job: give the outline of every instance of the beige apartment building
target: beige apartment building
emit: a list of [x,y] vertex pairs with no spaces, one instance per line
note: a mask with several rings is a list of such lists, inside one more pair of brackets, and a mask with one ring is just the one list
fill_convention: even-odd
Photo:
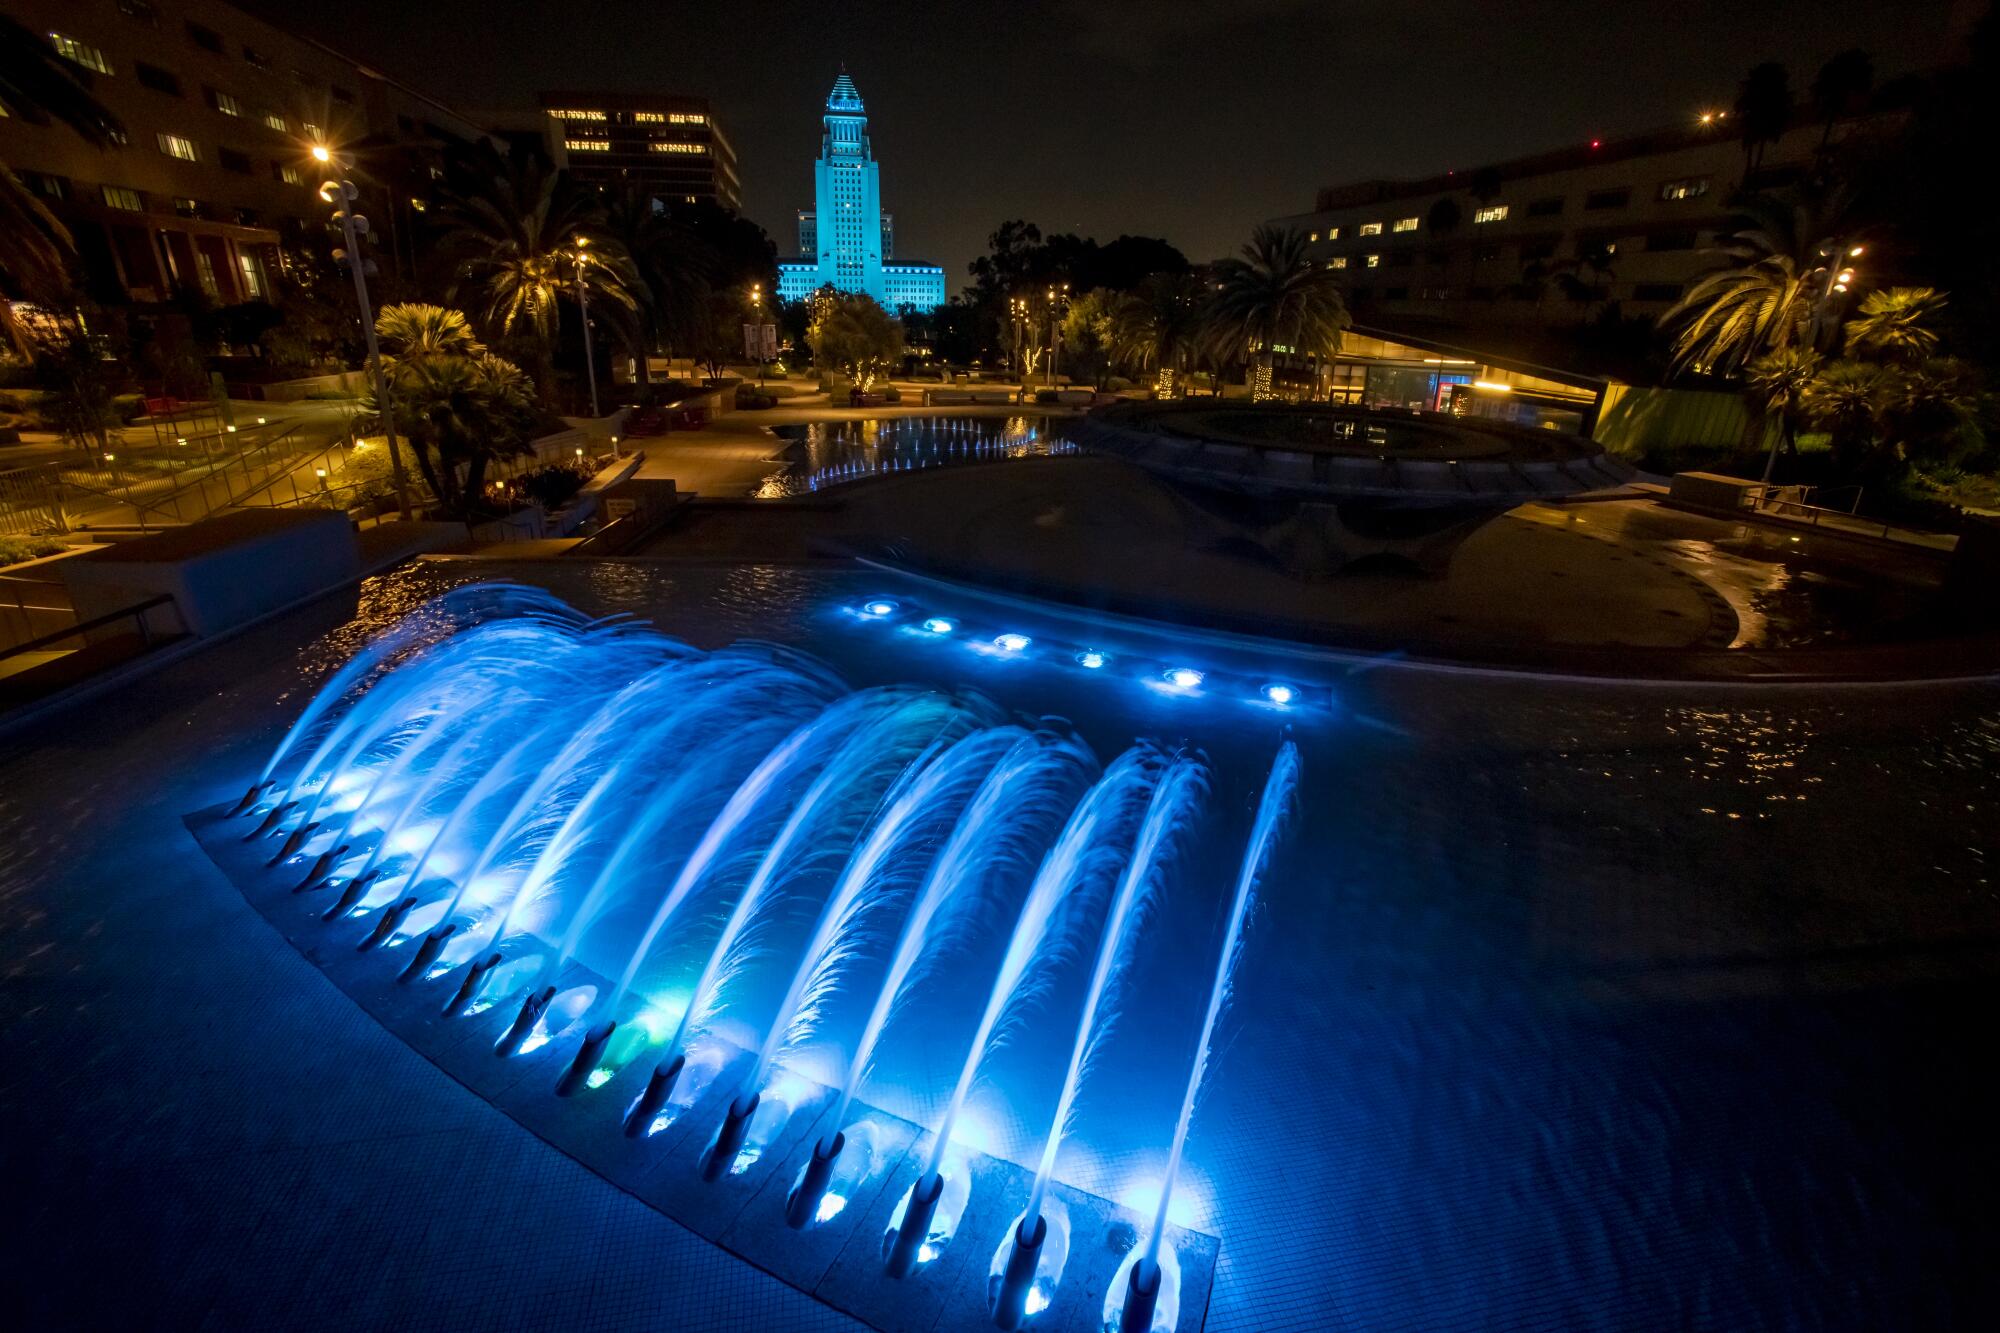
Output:
[[110,304],[164,302],[178,289],[198,290],[220,304],[265,298],[281,243],[331,246],[329,207],[317,193],[329,169],[311,156],[316,143],[346,154],[374,233],[370,253],[382,268],[413,263],[423,203],[442,143],[479,137],[478,128],[435,100],[317,43],[287,33],[218,0],[6,0],[9,14],[41,35],[125,126],[124,141],[103,151],[89,146],[63,125],[37,126],[0,116],[0,156],[74,233],[92,295]]
[[[1706,250],[1730,224],[1731,202],[1741,188],[1774,189],[1806,179],[1820,156],[1824,126],[1802,121],[1765,150],[1760,169],[1746,182],[1746,155],[1727,114],[1710,112],[1705,121],[1622,139],[1595,141],[1495,164],[1409,181],[1368,181],[1321,189],[1311,211],[1272,220],[1307,233],[1315,259],[1344,274],[1357,318],[1368,324],[1416,333],[1524,331],[1579,323],[1613,305],[1625,316],[1655,316],[1669,308],[1697,276],[1717,262]],[[1891,112],[1836,123],[1829,143],[1835,147],[1853,135],[1886,133],[1901,117]]]

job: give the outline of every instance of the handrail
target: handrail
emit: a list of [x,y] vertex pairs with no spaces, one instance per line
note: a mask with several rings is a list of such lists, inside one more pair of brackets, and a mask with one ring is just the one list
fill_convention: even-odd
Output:
[[150,644],[152,636],[146,625],[145,613],[161,605],[175,603],[171,594],[160,594],[144,601],[85,621],[67,629],[48,634],[4,650],[0,650],[0,660],[20,654],[39,651],[68,639],[131,617],[136,617],[142,640]]

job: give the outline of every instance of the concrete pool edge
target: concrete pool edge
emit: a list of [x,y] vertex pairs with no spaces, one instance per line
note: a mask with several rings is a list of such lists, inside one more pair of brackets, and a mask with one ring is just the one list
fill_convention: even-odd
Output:
[[1486,657],[1456,656],[1434,645],[1413,648],[1333,633],[1318,634],[1305,622],[1259,626],[1251,618],[1203,613],[1204,618],[1234,623],[1204,624],[1176,618],[1173,602],[1114,599],[1090,606],[1075,600],[1062,585],[1025,577],[1008,584],[989,582],[949,563],[912,559],[907,553],[828,543],[826,555],[891,575],[998,601],[1030,604],[1043,613],[1113,621],[1144,632],[1192,635],[1252,650],[1434,672],[1635,686],[1710,684],[1720,686],[1936,685],[1984,682],[2000,677],[2000,631],[1957,639],[1822,649],[1610,649],[1572,648]]

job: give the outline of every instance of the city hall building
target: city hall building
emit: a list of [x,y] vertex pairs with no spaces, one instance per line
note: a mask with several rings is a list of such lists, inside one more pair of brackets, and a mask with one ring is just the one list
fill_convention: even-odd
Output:
[[827,100],[821,149],[815,165],[815,209],[798,213],[799,256],[779,261],[779,296],[786,301],[803,300],[823,286],[866,294],[891,312],[907,307],[926,313],[946,302],[944,271],[938,264],[894,261],[893,216],[881,208],[878,163],[873,159],[864,105],[848,74],[840,73]]

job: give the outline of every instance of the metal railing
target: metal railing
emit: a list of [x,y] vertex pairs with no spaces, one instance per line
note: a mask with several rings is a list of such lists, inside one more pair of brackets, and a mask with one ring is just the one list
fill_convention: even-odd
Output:
[[1862,491],[1854,486],[1853,508],[1844,510],[1813,503],[1807,497],[1817,494],[1813,488],[1797,486],[1759,485],[1744,488],[1745,507],[1756,512],[1794,520],[1841,535],[1862,536],[1935,550],[1953,540],[1951,535],[1898,527],[1891,523],[1858,514]]
[[[143,601],[87,620],[0,651],[0,663],[24,654],[46,652],[68,640],[116,625],[125,620],[131,619],[143,649],[149,649],[155,644],[156,633],[149,621],[149,613],[164,605],[175,605],[178,617],[178,606],[171,594],[160,594]],[[180,633],[164,636],[162,640],[182,637],[186,632],[184,626]]]

